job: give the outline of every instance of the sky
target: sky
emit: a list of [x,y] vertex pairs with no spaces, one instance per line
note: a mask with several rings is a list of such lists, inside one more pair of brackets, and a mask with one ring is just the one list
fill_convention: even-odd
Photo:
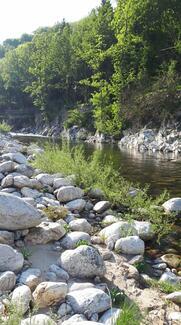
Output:
[[[65,18],[65,20],[70,22],[79,20],[87,15],[90,11],[101,3],[101,0],[0,0],[0,43],[2,43],[5,39],[10,38],[16,38],[20,37],[24,33],[31,33],[39,27],[47,26],[51,26]],[[111,1],[114,3],[114,0]]]

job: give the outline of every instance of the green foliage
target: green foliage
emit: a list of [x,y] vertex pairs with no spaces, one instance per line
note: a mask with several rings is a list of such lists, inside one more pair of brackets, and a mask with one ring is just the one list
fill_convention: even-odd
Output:
[[153,279],[148,282],[148,284],[152,287],[158,289],[164,293],[167,294],[169,294],[176,291],[180,291],[181,289],[181,285],[180,283],[176,284],[172,284],[168,282],[162,281],[159,282],[159,281]]
[[111,301],[112,299],[112,305],[115,306],[119,306],[124,302],[125,296],[124,292],[119,290],[118,288],[112,288],[110,291]]
[[76,243],[76,247],[83,246],[81,245],[85,245],[89,246],[91,244],[86,240],[80,240]]
[[140,272],[138,273],[143,273],[147,272],[148,268],[148,266],[146,262],[142,261],[143,262],[138,262],[134,263],[134,267]]
[[75,125],[80,127],[84,127],[87,129],[88,129],[94,126],[92,125],[91,120],[92,122],[92,111],[91,109],[87,109],[81,108],[83,109],[77,108],[75,109],[73,109],[68,112],[68,116],[64,123],[64,127],[67,129]]
[[64,219],[68,213],[68,211],[64,206],[56,207],[50,206],[45,208],[44,207],[43,211],[48,217],[50,219],[53,221],[56,221],[60,219]]
[[[35,160],[33,163],[34,167],[39,168],[48,173],[55,173],[60,172],[66,175],[75,175],[75,181],[77,185],[83,188],[87,192],[92,188],[98,188],[104,192],[105,196],[110,202],[118,207],[122,204],[130,208],[131,214],[125,214],[125,218],[131,222],[133,219],[146,220],[150,220],[153,226],[153,229],[159,239],[167,234],[171,231],[175,216],[163,214],[165,213],[160,208],[156,209],[154,207],[160,205],[168,199],[168,193],[164,192],[156,198],[152,198],[148,193],[148,188],[140,189],[134,198],[128,194],[130,189],[133,185],[120,176],[119,172],[114,169],[113,165],[100,156],[100,152],[98,151],[94,152],[93,156],[85,159],[85,154],[82,147],[76,146],[70,150],[64,143],[62,149],[48,145],[45,147],[45,151],[41,155],[37,155]],[[135,188],[140,188],[137,184]]]
[[67,234],[68,233],[72,230],[71,229],[70,226],[68,224],[64,224],[63,226]]
[[63,112],[85,103],[92,107],[92,113],[87,117],[76,110],[70,112],[65,127],[75,124],[83,126],[91,125],[92,129],[96,128],[100,132],[110,135],[119,136],[122,128],[138,124],[144,125],[151,121],[155,124],[160,124],[164,119],[179,118],[180,84],[180,69],[179,60],[181,51],[180,30],[181,26],[180,21],[181,4],[180,0],[124,0],[118,0],[114,10],[110,0],[104,0],[99,7],[93,10],[89,15],[78,22],[70,24],[64,21],[52,27],[39,28],[33,35],[23,34],[20,39],[7,39],[0,47],[0,108],[6,109],[10,107],[26,112],[33,107],[37,107],[42,113],[44,119],[51,120],[58,115],[62,117],[67,115]]
[[28,248],[24,247],[22,249],[21,247],[21,252],[24,258],[27,259],[30,257],[31,257],[32,253]]
[[6,308],[6,318],[4,318],[0,313],[0,324],[3,325],[18,325],[20,324],[22,319],[23,319],[23,312],[19,309],[21,308],[16,308],[18,307],[10,303],[9,304]]
[[121,305],[120,312],[118,319],[115,321],[113,321],[113,325],[140,325],[143,319],[143,317],[140,311],[138,306],[134,303],[133,303],[126,301],[125,302],[122,307]]
[[10,132],[12,128],[9,124],[4,121],[0,123],[0,133],[6,133]]

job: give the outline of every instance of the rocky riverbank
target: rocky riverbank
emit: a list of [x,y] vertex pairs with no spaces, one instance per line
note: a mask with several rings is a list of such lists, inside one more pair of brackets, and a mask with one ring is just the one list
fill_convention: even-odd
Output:
[[91,143],[118,143],[118,145],[122,147],[131,149],[135,149],[141,152],[149,151],[153,152],[174,153],[179,155],[181,152],[181,127],[180,123],[173,123],[167,126],[163,125],[160,129],[150,128],[144,128],[138,131],[128,130],[123,131],[122,139],[116,139],[112,136],[108,136],[98,132],[94,133],[88,132],[85,128],[81,128],[75,125],[67,130],[60,127],[57,122],[48,127],[46,126],[42,128],[34,130],[30,129],[23,129],[22,132],[30,132],[37,133],[41,134],[45,136],[50,136],[56,138],[64,138],[70,140],[80,140],[85,141]]
[[[1,181],[0,194],[0,322],[5,325],[9,316],[8,311],[10,305],[14,304],[16,311],[20,308],[24,319],[18,322],[22,325],[71,325],[78,324],[87,325],[91,324],[122,325],[117,321],[124,310],[124,306],[120,307],[121,301],[125,300],[137,304],[140,311],[144,318],[143,324],[179,324],[181,317],[178,306],[181,302],[181,291],[177,291],[167,294],[150,284],[156,279],[160,285],[164,284],[179,288],[180,278],[180,256],[171,253],[153,258],[146,255],[147,243],[156,239],[151,222],[135,220],[131,222],[125,220],[123,215],[118,214],[116,210],[112,210],[111,203],[105,200],[104,195],[99,189],[93,189],[88,193],[76,186],[73,175],[67,176],[60,174],[49,175],[33,168],[30,163],[37,154],[41,154],[43,149],[35,145],[26,146],[10,138],[0,136],[0,177]],[[164,203],[163,208],[166,214],[175,211],[178,215],[181,211],[181,198],[174,198]],[[35,306],[34,315],[30,317],[33,307]]]

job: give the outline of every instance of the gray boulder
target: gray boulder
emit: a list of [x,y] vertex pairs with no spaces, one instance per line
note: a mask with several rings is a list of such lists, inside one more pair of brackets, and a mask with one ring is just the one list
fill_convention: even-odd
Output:
[[98,251],[98,250],[93,247],[85,245],[82,245],[77,248],[73,250],[68,250],[62,253],[58,261],[58,262],[62,268],[68,272],[70,276],[81,278],[92,278],[96,276],[103,276],[105,273],[105,267],[104,262],[101,256]]
[[181,198],[179,197],[177,198],[173,198],[167,201],[163,204],[163,209],[164,207],[165,211],[170,213],[171,212],[180,212],[181,210]]
[[57,192],[57,198],[60,202],[64,203],[65,202],[73,201],[73,200],[81,198],[83,196],[83,192],[80,188],[72,186],[62,186]]
[[79,313],[81,314],[88,313],[90,317],[93,313],[100,313],[110,308],[111,306],[111,298],[103,291],[99,289],[95,288],[88,288],[88,289],[73,291],[67,294],[67,301],[69,302],[73,309],[75,313]]
[[15,250],[11,247],[7,245],[0,244],[0,272],[9,271],[17,272],[21,270],[23,266],[24,260],[24,259],[23,255]]
[[8,271],[7,272],[1,273],[0,276],[0,293],[4,293],[5,292],[10,291],[15,287],[16,281],[16,276],[14,272]]
[[15,196],[7,193],[0,193],[0,227],[1,229],[10,230],[14,230],[25,229],[37,226],[41,221],[41,215],[38,210],[34,208],[34,207]]
[[66,235],[60,242],[61,246],[66,249],[71,249],[75,248],[77,243],[81,240],[86,240],[89,244],[91,241],[90,235],[84,232],[76,231],[75,231],[67,234]]

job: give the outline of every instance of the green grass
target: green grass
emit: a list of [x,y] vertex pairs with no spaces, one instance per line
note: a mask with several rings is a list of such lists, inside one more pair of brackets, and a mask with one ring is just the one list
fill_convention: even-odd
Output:
[[0,124],[0,133],[7,133],[11,131],[12,127],[4,121],[3,120]]
[[143,320],[143,317],[140,311],[138,306],[134,303],[130,303],[126,301],[120,309],[120,313],[117,320],[112,322],[114,323],[111,325],[140,325],[142,320]]
[[76,248],[80,246],[85,245],[90,246],[90,245],[89,241],[85,240],[79,240],[76,244]]
[[148,282],[148,284],[152,287],[158,289],[162,292],[166,294],[169,294],[176,291],[180,291],[181,289],[181,283],[176,284],[172,284],[167,282],[160,282],[156,280],[153,279]]
[[21,252],[24,258],[27,259],[32,255],[32,252],[28,249],[26,247],[22,247],[24,248],[21,248]]
[[[115,170],[112,163],[106,161],[102,156],[102,153],[97,149],[91,157],[87,158],[81,146],[76,146],[72,149],[65,145],[61,148],[47,144],[45,147],[45,151],[41,155],[37,155],[35,161],[33,162],[33,166],[42,170],[50,174],[60,172],[65,175],[75,175],[76,184],[81,187],[87,192],[92,188],[98,188],[104,192],[106,198],[111,202],[114,207],[122,205],[129,207],[129,216],[125,219],[150,220],[153,225],[153,229],[157,235],[158,240],[170,232],[172,228],[175,217],[171,215],[166,215],[161,209],[155,209],[155,206],[159,206],[169,198],[168,193],[164,192],[158,197],[153,199],[148,193],[148,186],[141,190],[136,183],[136,186],[120,176],[119,172]],[[131,197],[128,194],[130,187],[135,187],[140,189],[135,197]]]

